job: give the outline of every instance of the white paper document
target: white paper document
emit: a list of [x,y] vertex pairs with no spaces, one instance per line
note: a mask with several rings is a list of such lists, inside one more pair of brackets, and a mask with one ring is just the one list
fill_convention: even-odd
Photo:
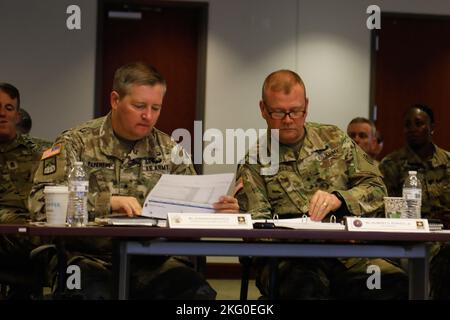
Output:
[[174,212],[181,213],[185,212],[194,213],[210,213],[214,212],[213,205],[223,195],[232,195],[234,191],[234,186],[235,182],[234,173],[227,174],[199,175],[177,175],[163,174],[156,185],[147,196],[144,205],[142,215],[145,216],[166,219],[168,212]]
[[300,229],[308,229],[331,230],[345,230],[345,225],[338,223],[334,222],[334,223],[329,222],[313,221],[308,217],[304,217],[300,218],[280,219],[259,219],[253,220],[253,223],[262,223],[260,224],[269,223],[273,223],[275,227],[281,228]]

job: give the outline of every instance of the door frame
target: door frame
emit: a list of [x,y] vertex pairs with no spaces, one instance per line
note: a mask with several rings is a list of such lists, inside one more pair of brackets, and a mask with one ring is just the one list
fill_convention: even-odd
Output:
[[[111,4],[124,5],[124,11],[133,9],[137,9],[141,6],[149,5],[162,7],[197,8],[200,17],[198,40],[197,73],[196,86],[197,90],[196,94],[195,121],[202,121],[202,132],[204,132],[205,109],[206,95],[206,71],[207,49],[208,23],[209,2],[166,1],[156,0],[129,0],[125,5],[123,0],[97,0],[97,26],[96,49],[95,83],[94,88],[94,117],[101,117],[102,89],[102,76],[103,52],[102,43],[104,32],[103,23],[106,12],[107,5]],[[202,164],[195,164],[194,166],[198,174],[203,174],[203,168]]]
[[[378,37],[381,30],[375,29],[371,30],[370,47],[370,77],[369,100],[369,119],[375,123],[377,119],[378,114],[378,110],[376,110],[376,103],[375,99],[376,95],[376,74],[377,70],[376,59],[376,52]],[[412,19],[433,20],[450,21],[450,15],[428,14],[407,13],[389,12],[381,12],[381,21],[383,17],[385,18],[408,18]],[[381,28],[383,28],[382,21],[381,23]]]

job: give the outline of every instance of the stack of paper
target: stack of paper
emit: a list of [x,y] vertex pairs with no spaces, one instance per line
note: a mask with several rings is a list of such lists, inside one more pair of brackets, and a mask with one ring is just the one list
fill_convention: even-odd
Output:
[[181,213],[185,212],[194,213],[213,213],[213,203],[218,202],[221,195],[232,195],[234,191],[235,178],[233,173],[230,174],[198,175],[177,175],[163,174],[157,184],[148,195],[145,201],[142,214],[143,216],[167,219],[167,212],[174,212]]

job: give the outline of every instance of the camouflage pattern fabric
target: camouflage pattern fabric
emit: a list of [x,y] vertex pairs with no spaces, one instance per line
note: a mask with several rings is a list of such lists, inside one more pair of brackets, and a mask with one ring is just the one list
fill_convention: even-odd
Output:
[[[434,218],[441,219],[447,229],[450,228],[450,153],[434,145],[435,151],[432,157],[425,161],[417,155],[407,146],[388,155],[383,159],[380,165],[380,169],[384,176],[384,180],[390,196],[401,196],[403,184],[408,175],[408,171],[414,170],[418,172],[418,176],[422,185],[422,203],[421,212],[423,218]],[[450,270],[450,248],[448,244],[441,244],[434,247],[431,254],[430,279],[431,291],[431,296],[436,299],[450,299],[450,278],[448,270]]]
[[31,140],[36,144],[40,146],[45,150],[53,146],[53,142],[48,140],[32,136],[30,136]]
[[[27,206],[27,199],[32,186],[33,175],[38,165],[44,146],[40,145],[30,137],[26,135],[18,135],[13,141],[6,143],[0,143],[0,174],[1,178],[0,189],[0,224],[19,224],[26,223],[30,218]],[[13,255],[17,255],[23,259],[27,259],[29,252],[34,246],[26,237],[22,237],[3,236],[0,245],[0,256],[5,255],[9,256]]]
[[[33,175],[38,165],[42,152],[45,147],[40,143],[27,135],[19,135],[13,140],[6,143],[0,143],[0,174],[1,178],[0,189],[0,224],[22,224],[30,221],[30,215],[27,206],[27,200],[32,184]],[[0,238],[0,274],[10,279],[16,275],[11,275],[11,270],[16,270],[18,266],[30,265],[29,255],[31,250],[40,244],[40,239],[35,237],[3,235]]]
[[24,213],[28,213],[27,200],[32,184],[33,175],[39,163],[40,158],[45,147],[37,143],[30,137],[26,135],[19,135],[13,141],[6,143],[0,143],[0,173],[1,177],[0,192],[0,224],[4,221],[12,222],[11,218],[6,218],[3,216],[7,214]]
[[271,165],[251,164],[247,155],[245,163],[239,166],[237,175],[238,179],[242,177],[243,187],[237,196],[241,207],[247,212],[252,213],[255,218],[271,218],[274,213],[281,217],[294,214],[301,216],[309,211],[308,204],[313,194],[319,189],[328,192],[339,192],[344,199],[350,212],[355,215],[372,214],[383,209],[383,198],[386,194],[386,190],[376,163],[368,156],[343,132],[334,126],[306,123],[305,127],[307,134],[297,159],[293,150],[280,144],[279,169],[277,174],[264,176],[260,174],[260,169]]
[[434,145],[435,151],[431,159],[424,161],[412,151],[409,147],[405,147],[386,156],[382,161],[380,165],[380,169],[384,177],[384,181],[388,190],[389,196],[402,196],[402,188],[405,180],[408,176],[408,171],[415,170],[422,185],[422,206],[421,210],[423,218],[437,218],[442,219],[450,228],[450,152],[444,150]]
[[[339,193],[345,201],[349,213],[358,216],[374,216],[383,212],[383,198],[387,193],[376,163],[367,155],[342,131],[335,126],[312,123],[305,123],[306,136],[297,157],[294,150],[280,144],[279,169],[275,175],[261,175],[261,168],[270,167],[259,162],[253,165],[248,154],[244,163],[238,167],[237,178],[242,179],[243,187],[236,196],[243,211],[252,213],[253,218],[271,218],[275,213],[280,217],[300,217],[307,213],[310,199],[317,190]],[[278,260],[278,271],[280,279],[279,288],[280,298],[289,299],[324,299],[332,297],[343,298],[372,298],[376,299],[407,298],[408,281],[404,272],[393,264],[383,259],[291,259],[287,258]],[[373,263],[379,265],[382,274],[383,284],[382,290],[368,290],[366,285],[367,275],[365,267]],[[258,288],[264,295],[268,294],[269,267],[265,258],[256,262]],[[352,284],[352,288],[359,288],[356,293],[344,290],[337,295],[336,284]]]
[[[154,128],[148,137],[137,141],[133,146],[117,138],[112,130],[111,114],[104,117],[92,120],[73,129],[64,132],[56,139],[50,155],[41,161],[35,175],[33,188],[30,197],[30,205],[34,220],[41,221],[45,219],[45,204],[43,191],[44,185],[57,184],[66,184],[69,170],[75,161],[82,161],[89,176],[89,189],[88,208],[91,220],[94,215],[102,216],[110,212],[110,196],[134,196],[142,206],[148,192],[154,187],[161,175],[165,173],[178,174],[196,174],[192,164],[184,164],[176,165],[171,160],[172,148],[177,145],[169,136]],[[100,279],[92,282],[74,294],[79,297],[86,298],[110,298],[107,294],[100,296],[95,292],[109,292],[110,266],[111,259],[106,255],[112,251],[112,242],[110,238],[93,239],[80,238],[67,242],[68,256],[74,256],[73,252],[80,252],[81,257],[76,260],[78,265],[82,268],[82,275],[88,279]],[[147,268],[145,276],[150,279],[164,263],[170,257],[158,258],[152,257],[158,263],[151,268],[147,258],[143,265],[132,264],[132,268]],[[203,278],[203,282],[193,281],[188,291],[193,293],[192,298],[196,298],[195,292],[208,292],[208,298],[213,299],[216,294]],[[165,291],[165,299],[175,298],[169,292],[178,292],[179,287],[192,279],[187,279],[180,281],[179,277],[166,278],[172,287],[172,291]],[[190,268],[187,263],[183,263],[184,272],[178,273],[190,277],[201,277]],[[162,295],[154,296],[154,291],[149,290],[141,296],[131,297],[147,299],[161,298]],[[133,278],[131,285],[132,289],[137,286],[140,280]],[[69,292],[65,295],[71,297],[74,293]],[[99,290],[99,285],[104,290]]]
[[30,197],[30,210],[34,216],[34,220],[43,221],[45,217],[43,187],[49,184],[67,184],[67,176],[74,161],[82,161],[89,176],[89,196],[88,203],[89,211],[95,211],[95,214],[101,216],[110,212],[110,197],[113,195],[134,196],[142,205],[146,196],[164,173],[179,174],[195,174],[194,166],[185,164],[175,165],[171,160],[172,148],[177,144],[168,136],[155,128],[147,138],[137,141],[130,153],[129,146],[121,141],[115,136],[112,128],[110,114],[108,116],[92,120],[76,128],[64,132],[54,141],[54,147],[61,149],[58,153],[41,161],[35,175],[34,183]]

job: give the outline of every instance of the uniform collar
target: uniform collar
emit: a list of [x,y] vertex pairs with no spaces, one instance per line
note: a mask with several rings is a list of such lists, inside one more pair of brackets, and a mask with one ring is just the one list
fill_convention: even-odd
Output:
[[[301,160],[308,158],[311,154],[327,149],[327,146],[318,133],[307,123],[305,123],[305,135],[304,140],[299,153],[298,159],[296,157],[294,150],[288,146],[280,144],[279,153],[279,163],[288,162],[294,162],[298,160]],[[268,152],[270,152],[270,136],[269,134]],[[267,139],[267,135],[266,135],[261,139]]]
[[[307,158],[318,151],[321,151],[327,149],[327,146],[318,133],[312,127],[305,123],[305,135],[304,140],[299,153],[298,160],[302,160]],[[280,162],[297,161],[294,151],[290,148],[286,146],[280,145]]]
[[123,161],[130,153],[130,159],[148,157],[155,157],[155,146],[157,145],[155,137],[154,128],[150,134],[150,135],[137,141],[134,147],[129,154],[129,147],[119,140],[114,133],[112,126],[111,112],[105,117],[100,129],[100,149],[105,155],[114,157],[119,159]]
[[428,163],[434,168],[444,165],[447,165],[448,162],[447,157],[443,149],[441,149],[434,144],[433,143],[434,150],[432,158],[430,160],[424,161],[407,145],[405,149],[406,149],[407,156],[407,160],[409,164],[421,165],[423,166],[427,163]]
[[16,148],[21,145],[26,146],[26,141],[25,136],[18,133],[17,133],[16,137],[11,141],[10,142],[0,143],[0,151],[3,152],[7,152],[12,150]]

